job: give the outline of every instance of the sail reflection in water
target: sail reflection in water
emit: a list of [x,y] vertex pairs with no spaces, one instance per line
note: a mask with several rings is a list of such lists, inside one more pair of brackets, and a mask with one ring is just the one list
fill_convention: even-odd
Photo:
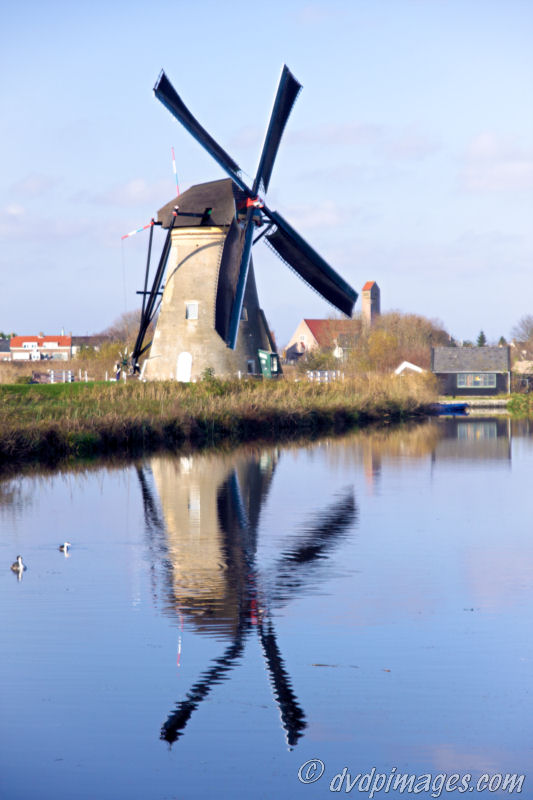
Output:
[[193,712],[217,684],[226,679],[241,657],[248,635],[257,633],[288,745],[295,746],[306,727],[305,715],[294,692],[277,640],[271,612],[316,583],[329,552],[348,532],[356,520],[355,500],[351,489],[333,498],[321,515],[298,536],[293,537],[269,568],[257,563],[258,533],[261,508],[267,498],[279,455],[274,449],[228,456],[192,456],[179,459],[153,458],[151,464],[138,469],[154,576],[160,563],[164,565],[165,613],[183,617],[199,631],[222,639],[229,643],[222,655],[214,659],[170,714],[161,729],[161,738],[172,744],[181,736]]

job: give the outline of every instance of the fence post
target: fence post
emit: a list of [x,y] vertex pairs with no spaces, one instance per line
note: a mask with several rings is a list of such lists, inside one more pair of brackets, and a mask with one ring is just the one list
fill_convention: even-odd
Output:
[[53,384],[54,384],[55,380],[54,379],[54,370],[50,370],[50,383]]
[[87,370],[85,370],[85,382],[88,382],[88,377]]

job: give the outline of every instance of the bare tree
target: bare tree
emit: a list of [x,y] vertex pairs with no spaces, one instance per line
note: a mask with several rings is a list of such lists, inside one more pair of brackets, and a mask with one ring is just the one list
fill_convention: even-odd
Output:
[[139,329],[141,313],[139,309],[125,312],[115,319],[113,323],[101,333],[108,337],[112,341],[130,344],[134,343]]
[[525,314],[513,328],[511,332],[513,338],[520,342],[526,342],[533,341],[533,314]]

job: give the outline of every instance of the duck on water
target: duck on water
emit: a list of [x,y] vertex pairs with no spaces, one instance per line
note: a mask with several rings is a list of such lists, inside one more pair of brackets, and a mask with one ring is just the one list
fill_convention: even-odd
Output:
[[11,566],[11,570],[16,573],[20,574],[27,569],[26,565],[23,562],[22,556],[18,555],[15,562]]

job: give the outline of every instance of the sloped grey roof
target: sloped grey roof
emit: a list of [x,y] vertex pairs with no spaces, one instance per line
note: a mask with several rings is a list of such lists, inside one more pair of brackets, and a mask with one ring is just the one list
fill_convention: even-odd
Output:
[[432,349],[432,371],[436,373],[482,372],[508,372],[510,368],[510,356],[509,347],[487,346],[483,347],[436,347]]
[[8,339],[0,338],[0,352],[9,352],[10,350],[10,340]]
[[[206,208],[211,207],[212,209],[210,220],[212,225],[223,226],[230,225],[236,211],[236,204],[246,200],[245,195],[234,185],[232,180],[228,178],[192,186],[178,197],[172,199],[158,211],[157,218],[161,221],[164,228],[170,227],[172,211],[177,204],[180,212],[194,213],[202,215]],[[177,215],[175,227],[195,227],[200,225],[201,217],[189,217]]]

